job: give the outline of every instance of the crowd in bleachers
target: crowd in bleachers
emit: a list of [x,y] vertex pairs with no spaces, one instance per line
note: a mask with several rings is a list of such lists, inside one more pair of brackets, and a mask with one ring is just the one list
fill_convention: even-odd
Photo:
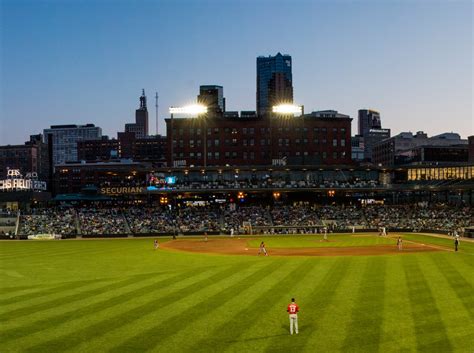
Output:
[[244,179],[209,181],[193,181],[191,182],[184,180],[172,185],[172,187],[181,190],[186,190],[190,189],[195,190],[238,189],[240,190],[245,189],[270,188],[280,189],[278,188],[371,188],[376,187],[379,185],[377,181],[373,180],[359,180],[359,179],[340,181],[330,180],[309,180],[291,181],[280,178],[271,179],[267,178],[262,180],[252,179]]
[[36,209],[29,214],[25,214],[21,216],[19,234],[26,235],[43,234],[41,233],[50,234],[73,235],[77,233],[75,224],[76,214],[75,209]]
[[221,227],[220,222],[220,212],[216,209],[208,207],[198,206],[200,207],[190,207],[179,209],[176,214],[176,223],[181,233],[192,232],[215,232],[220,231]]
[[336,205],[324,206],[301,202],[292,204],[258,205],[247,206],[239,204],[232,207],[226,206],[181,206],[173,208],[155,205],[119,207],[113,205],[70,208],[39,209],[29,214],[21,214],[19,234],[28,235],[43,233],[51,233],[67,235],[81,234],[86,235],[141,234],[208,233],[240,234],[255,231],[266,233],[291,232],[297,228],[297,232],[317,231],[326,228],[332,231],[358,229],[378,229],[384,226],[388,230],[393,229],[454,231],[461,232],[463,228],[474,225],[474,208],[466,207],[457,207],[440,204],[434,205],[404,205],[400,206],[382,205],[369,205],[365,207],[350,205]]
[[99,208],[91,207],[89,208],[80,208],[78,211],[78,218],[79,216],[81,234],[91,235],[114,234],[127,234],[127,227],[125,218],[120,209],[115,207],[109,208]]
[[175,230],[174,220],[171,213],[164,207],[156,206],[158,207],[131,207],[126,210],[125,215],[132,233],[136,234],[165,233],[172,234]]

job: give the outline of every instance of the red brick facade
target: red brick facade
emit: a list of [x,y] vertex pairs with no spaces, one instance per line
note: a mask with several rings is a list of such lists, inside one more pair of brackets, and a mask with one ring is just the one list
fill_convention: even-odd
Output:
[[[169,164],[192,166],[259,165],[272,165],[272,161],[278,159],[284,159],[288,165],[322,165],[351,164],[351,118],[337,113],[335,117],[318,117],[314,115],[306,115],[302,117],[279,117],[247,119],[243,118],[236,118],[210,117],[166,119],[167,129],[167,160]],[[173,139],[175,144],[170,146]]]

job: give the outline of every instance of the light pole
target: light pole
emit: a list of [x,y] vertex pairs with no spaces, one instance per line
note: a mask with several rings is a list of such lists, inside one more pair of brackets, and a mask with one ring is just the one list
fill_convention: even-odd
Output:
[[[173,155],[174,153],[174,134],[173,130],[174,130],[173,122],[174,114],[184,114],[196,116],[207,113],[208,108],[206,106],[198,104],[193,104],[195,105],[191,105],[180,107],[169,107],[169,111],[171,115],[170,121],[171,127],[171,163],[173,168],[174,157]],[[206,148],[206,140],[205,144],[204,148]],[[204,159],[205,164],[207,159]],[[207,131],[203,132],[207,134]]]
[[[304,106],[302,105],[285,104],[281,104],[272,107],[272,112],[277,115],[284,116],[289,116],[293,117],[298,114],[303,117],[304,111]],[[272,152],[273,150],[273,138],[272,140]],[[301,144],[303,139],[300,140]],[[303,159],[304,157],[304,152],[303,154]]]

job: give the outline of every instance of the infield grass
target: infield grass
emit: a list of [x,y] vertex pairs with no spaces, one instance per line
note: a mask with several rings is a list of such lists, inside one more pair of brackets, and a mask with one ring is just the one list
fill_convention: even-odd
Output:
[[[153,239],[0,242],[0,352],[319,352],[474,352],[474,244],[461,241],[460,252],[444,251],[399,255],[339,257],[273,257],[208,255],[161,250],[153,251]],[[291,236],[287,237],[264,237],[267,247],[286,247],[325,246],[317,241],[322,237]],[[334,240],[333,246],[366,246],[394,240],[375,236],[354,238],[346,235],[328,235]],[[300,334],[289,336],[286,306],[293,295],[302,309],[299,316]],[[451,240],[406,233],[404,239],[453,249]],[[370,242],[356,245],[350,243],[360,241]]]

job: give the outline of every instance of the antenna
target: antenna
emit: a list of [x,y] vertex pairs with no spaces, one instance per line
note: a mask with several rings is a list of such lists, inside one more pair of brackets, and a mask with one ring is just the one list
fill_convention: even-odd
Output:
[[155,117],[156,121],[156,135],[158,135],[159,134],[158,129],[158,94],[159,93],[155,92],[155,106],[156,110],[155,114],[157,115]]

